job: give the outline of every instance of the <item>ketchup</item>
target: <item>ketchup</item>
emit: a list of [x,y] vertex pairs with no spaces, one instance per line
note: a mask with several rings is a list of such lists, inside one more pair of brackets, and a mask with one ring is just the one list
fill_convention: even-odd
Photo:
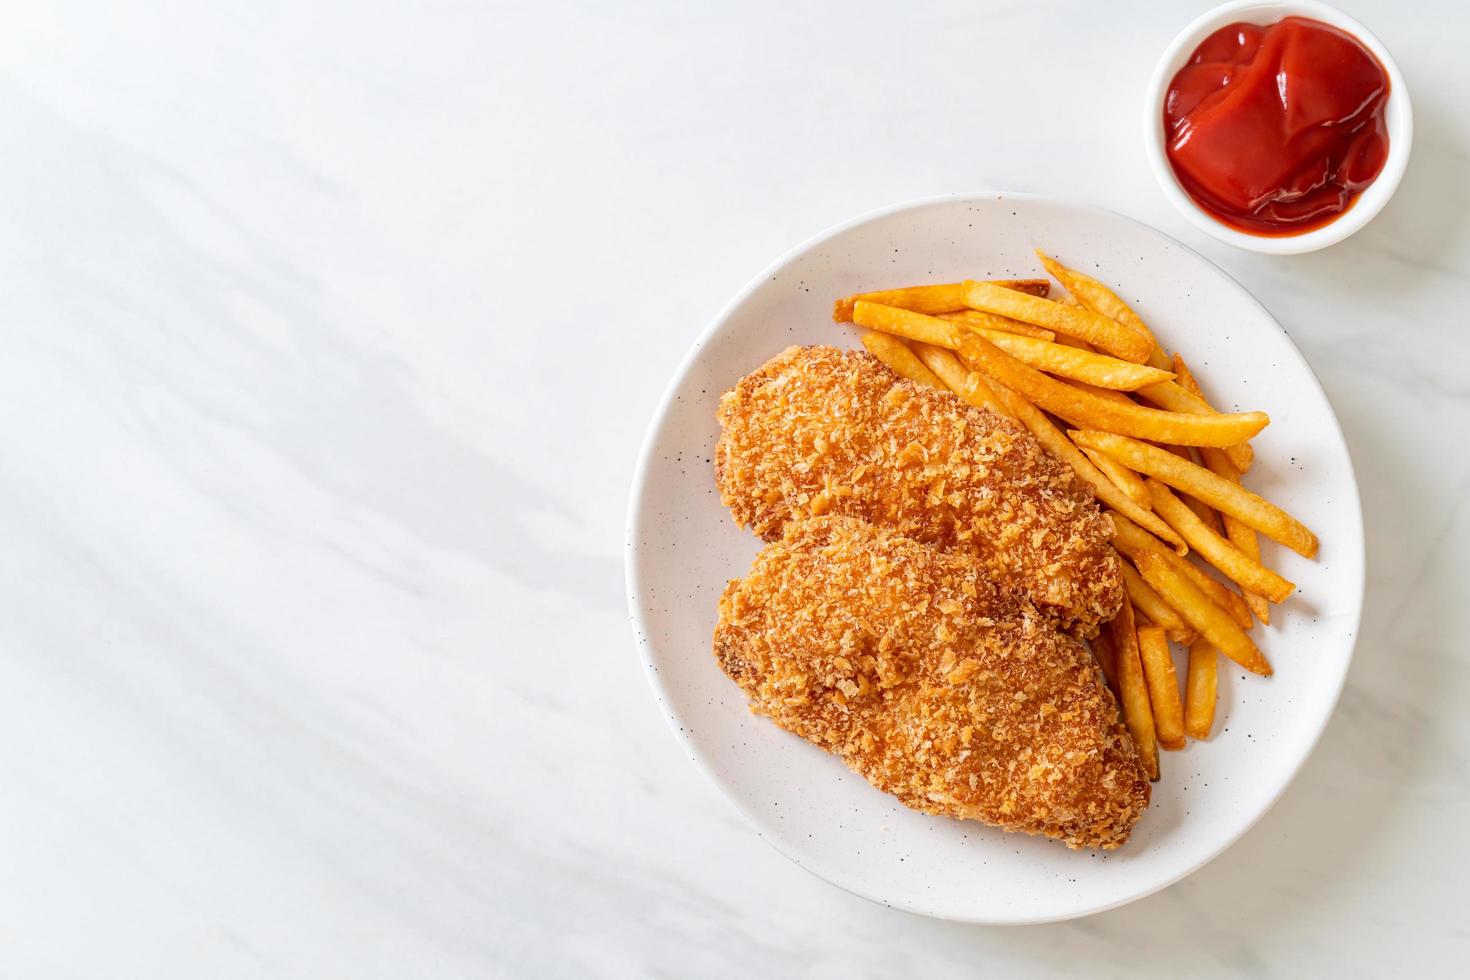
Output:
[[1196,203],[1227,225],[1257,235],[1295,235],[1326,225],[1346,211],[1381,172],[1389,151],[1384,115],[1391,83],[1382,65],[1358,39],[1321,21],[1290,16],[1267,27],[1237,22],[1215,32],[1203,42],[1169,84],[1163,113],[1168,157],[1178,179]]

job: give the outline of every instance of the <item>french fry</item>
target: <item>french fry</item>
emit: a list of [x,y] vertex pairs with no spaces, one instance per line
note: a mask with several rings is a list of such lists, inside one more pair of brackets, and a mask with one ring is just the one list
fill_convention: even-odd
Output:
[[1011,414],[998,398],[984,376],[966,369],[952,352],[940,347],[914,342],[911,347],[918,358],[942,383],[945,388],[952,391],[971,406],[992,412],[1002,417],[1011,418]]
[[1164,631],[1155,625],[1137,628],[1137,640],[1153,713],[1157,738],[1161,747],[1167,750],[1178,750],[1184,748],[1184,718],[1177,677]]
[[1118,692],[1116,669],[1116,652],[1111,642],[1111,638],[1108,631],[1104,629],[1090,641],[1092,650],[1107,683],[1116,697]]
[[1132,404],[1122,404],[1101,398],[1036,371],[1012,357],[972,331],[962,331],[958,338],[958,350],[965,364],[1025,397],[1034,404],[1075,424],[1138,437],[1185,445],[1225,446],[1239,442],[1260,431],[1269,421],[1269,416],[1258,412],[1208,416],[1167,412]]
[[1180,353],[1175,352],[1171,358],[1170,363],[1176,375],[1176,383],[1196,397],[1204,401],[1204,396],[1196,378]]
[[1081,306],[1062,304],[990,283],[966,282],[965,305],[971,308],[1006,316],[1053,330],[1088,342],[1125,360],[1141,364],[1147,360],[1150,347],[1149,341],[1130,328]]
[[[1216,410],[1200,389],[1200,385],[1181,354],[1177,353],[1169,362],[1175,371],[1175,383],[1199,400],[1204,407],[1211,411]],[[1242,474],[1251,469],[1251,464],[1255,459],[1255,450],[1252,450],[1250,442],[1242,442],[1242,445],[1233,445],[1226,450],[1230,457],[1230,461]]]
[[1170,362],[1146,323],[1113,291],[1095,278],[1065,266],[1043,253],[1041,249],[1036,249],[1036,254],[1049,274],[1056,278],[1081,305],[1097,313],[1123,324],[1146,338],[1151,348],[1147,361],[1153,366],[1162,367]]
[[[1209,529],[1223,536],[1224,533],[1220,515],[1206,504],[1189,495],[1183,495],[1182,500]],[[1200,458],[1193,453],[1200,451],[1176,446],[1164,446],[1171,452],[1191,462],[1200,463]]]
[[1016,359],[1038,370],[1106,389],[1130,391],[1165,380],[1157,369],[1070,346],[976,327],[964,324]]
[[1086,482],[1092,487],[1099,500],[1113,509],[1180,547],[1184,547],[1183,541],[1159,518],[1132,501],[1092,464],[1074,444],[1037,408],[1022,397],[1000,384],[990,381],[991,390],[1003,405],[1007,413],[1021,422],[1045,449],[1068,465]]
[[1189,578],[1191,582],[1217,606],[1228,614],[1244,630],[1251,630],[1254,624],[1250,611],[1240,595],[1212,577],[1201,567],[1175,555],[1170,558],[1172,564]]
[[1203,524],[1213,532],[1223,536],[1224,532],[1220,517],[1217,512],[1192,496],[1184,495],[1181,500],[1195,515]]
[[[1231,515],[1224,513],[1221,517],[1226,537],[1253,561],[1260,562],[1260,548],[1256,532]],[[1217,475],[1232,482],[1239,483],[1240,473],[1222,451],[1217,449],[1201,449],[1201,457],[1207,468]],[[1258,593],[1247,591],[1244,595],[1244,600],[1251,611],[1263,624],[1270,624],[1270,602],[1266,597]]]
[[1190,562],[1180,559],[1177,563],[1177,567],[1186,573],[1189,578],[1208,598],[1229,615],[1244,630],[1251,630],[1254,624],[1250,610],[1241,595],[1210,576],[1205,570]]
[[940,318],[972,326],[1025,336],[1033,337],[1037,339],[1051,341],[1056,340],[1056,335],[1053,331],[1006,317],[965,308],[966,309],[934,314]]
[[[1223,517],[1227,538],[1252,561],[1260,562],[1260,551],[1259,542],[1255,531],[1233,517],[1227,515]],[[1257,619],[1265,625],[1269,625],[1271,616],[1269,599],[1259,593],[1246,590],[1243,596],[1244,602]]]
[[1132,736],[1151,781],[1157,781],[1159,777],[1159,764],[1156,731],[1136,634],[1132,606],[1126,599],[1118,615],[1107,625],[1116,655],[1116,668],[1124,720]]
[[1190,462],[1195,461],[1190,454],[1189,449],[1183,446],[1164,443],[1159,443],[1158,447],[1180,458]]
[[975,327],[962,321],[951,321],[895,307],[888,307],[862,300],[854,306],[853,323],[912,340],[956,350],[963,333],[975,333],[1022,362],[1036,369],[1100,386],[1131,390],[1157,383],[1161,373],[1150,367],[1033,338]]
[[[1185,503],[1205,524],[1213,529],[1219,529],[1219,517],[1210,507],[1193,497],[1185,494],[1183,498]],[[1193,463],[1199,462],[1190,447],[1167,444],[1158,444],[1159,448],[1163,449],[1185,461]]]
[[1141,576],[1127,561],[1121,561],[1120,565],[1128,598],[1142,615],[1147,616],[1150,621],[1164,629],[1169,638],[1182,643],[1189,643],[1195,636],[1195,632],[1152,587]]
[[1218,655],[1208,642],[1201,639],[1189,645],[1185,707],[1185,730],[1190,737],[1201,740],[1209,739],[1214,720],[1218,682],[1217,677]]
[[1151,499],[1146,486],[1140,478],[1130,470],[1107,455],[1091,449],[1083,449],[1084,453],[1110,480],[1116,486],[1135,503],[1146,509],[1151,508]]
[[[1208,528],[1218,534],[1224,536],[1223,517],[1211,507],[1191,495],[1183,494],[1181,499]],[[1200,462],[1187,447],[1164,445],[1160,447],[1189,462],[1196,463]],[[1223,454],[1224,450],[1214,449],[1210,451]],[[1203,452],[1204,447],[1196,447],[1196,451]]]
[[[1223,535],[1223,527],[1221,515],[1205,503],[1190,495],[1184,494],[1181,499],[1207,527]],[[1187,447],[1165,444],[1159,446],[1189,463],[1199,463],[1201,459],[1193,454],[1197,451],[1202,452],[1204,447]],[[1224,449],[1217,449],[1213,451],[1223,453]]]
[[[1095,347],[1083,340],[1064,334],[1053,334],[1056,342],[1082,350],[1089,351],[1096,351]],[[1067,306],[1068,301],[1068,297],[1060,297],[1055,301]],[[1075,305],[1075,301],[1072,301],[1072,305]]]
[[[962,310],[968,307],[964,300],[965,282],[916,286],[858,294],[838,300],[834,303],[833,319],[837,322],[851,322],[855,302],[863,300],[929,314]],[[1041,297],[1047,296],[1050,290],[1050,282],[1044,279],[1011,279],[992,281],[996,286]]]
[[[1209,576],[1204,570],[1185,560],[1175,551],[1171,551],[1164,543],[1124,516],[1115,512],[1111,514],[1114,524],[1113,544],[1120,552],[1131,557],[1141,550],[1152,550],[1164,556],[1176,569],[1185,575],[1218,606],[1229,614],[1243,630],[1253,626],[1250,611],[1240,596]],[[1168,596],[1161,600],[1168,604]]]
[[1081,382],[1072,381],[1068,383],[1082,391],[1087,392],[1109,401],[1126,406],[1132,406],[1137,404],[1126,394],[1120,391],[1095,387]]
[[[1190,394],[1199,399],[1205,407],[1214,410],[1204,395],[1195,377],[1181,355],[1176,352],[1171,361],[1176,373],[1176,382]],[[1253,461],[1254,453],[1249,443],[1243,443],[1234,447],[1228,447],[1227,451],[1233,464],[1241,474],[1248,471]]]
[[1273,670],[1260,651],[1235,621],[1216,605],[1181,572],[1156,551],[1142,551],[1134,557],[1140,575],[1160,594],[1173,597],[1172,603],[1183,619],[1216,648],[1249,671],[1269,676]]
[[1128,515],[1113,514],[1114,530],[1113,543],[1124,555],[1131,555],[1141,550],[1172,551],[1162,541],[1131,520]]
[[954,350],[958,348],[960,337],[973,332],[955,323],[924,314],[863,300],[859,300],[854,306],[852,322],[858,325],[910,340]]
[[916,383],[946,391],[945,385],[916,355],[903,341],[890,335],[874,331],[865,331],[860,340],[864,347],[898,375]]
[[[1161,552],[1176,569],[1182,573],[1212,602],[1223,611],[1243,630],[1251,630],[1254,624],[1247,606],[1239,595],[1211,577],[1200,567],[1175,555],[1171,556],[1166,552]],[[1169,603],[1169,598],[1165,596],[1165,602]]]
[[1159,448],[1126,436],[1108,432],[1084,431],[1071,433],[1075,443],[1105,452],[1140,474],[1152,476],[1172,487],[1197,498],[1224,514],[1229,514],[1247,525],[1308,558],[1315,558],[1319,541],[1310,530],[1282,509],[1203,467],[1181,459]]
[[[1207,402],[1172,381],[1137,389],[1137,393],[1143,398],[1168,411],[1185,414],[1208,415],[1217,413]],[[1254,454],[1246,439],[1241,442],[1224,447],[1233,462],[1242,473],[1248,470],[1254,458]]]
[[1273,601],[1284,601],[1295,589],[1294,584],[1277,573],[1254,561],[1229,541],[1209,528],[1161,482],[1151,477],[1147,482],[1155,512],[1183,538],[1197,554],[1245,589],[1264,595]]
[[1249,613],[1240,598],[1222,584],[1214,580],[1202,569],[1184,560],[1180,551],[1171,547],[1124,515],[1112,511],[1114,527],[1113,544],[1122,553],[1131,557],[1143,550],[1152,550],[1162,555],[1178,570],[1185,575],[1213,601],[1232,616],[1244,630],[1251,627]]

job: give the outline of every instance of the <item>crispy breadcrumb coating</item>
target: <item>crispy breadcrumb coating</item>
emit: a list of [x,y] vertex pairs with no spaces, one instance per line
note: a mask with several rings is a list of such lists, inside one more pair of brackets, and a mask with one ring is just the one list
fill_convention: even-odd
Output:
[[1124,596],[1120,568],[1110,544],[1111,526],[1089,489],[1067,466],[1048,454],[1020,424],[968,405],[955,396],[903,380],[867,353],[819,346],[789,348],[749,375],[723,396],[717,414],[723,430],[716,449],[716,475],[721,495],[737,521],[768,541],[777,538],[791,519],[828,514],[852,516],[899,531],[927,544],[972,555],[1001,583],[1023,591],[1060,626],[1087,638],[1116,613]]
[[853,518],[829,517],[790,522],[784,539],[764,548],[745,579],[731,582],[721,599],[713,650],[723,670],[750,696],[753,710],[840,757],[873,785],[921,811],[1057,838],[1071,847],[1115,848],[1124,843],[1149,802],[1150,782],[1091,653],[1039,615],[1026,597],[998,586],[972,561]]

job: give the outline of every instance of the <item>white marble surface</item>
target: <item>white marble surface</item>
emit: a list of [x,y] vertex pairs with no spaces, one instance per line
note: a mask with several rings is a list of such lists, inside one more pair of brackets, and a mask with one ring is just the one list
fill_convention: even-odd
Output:
[[[774,3],[658,4],[294,2],[112,3],[8,4],[0,37],[0,336],[0,869],[0,974],[7,977],[964,976],[1367,976],[1450,969],[1470,954],[1464,828],[1470,821],[1470,681],[1463,651],[1470,548],[1470,386],[1466,15],[1453,3],[1351,2],[1396,55],[1414,93],[1419,133],[1405,185],[1374,225],[1341,247],[1302,258],[1266,260],[1211,244],[1168,209],[1143,164],[1136,105],[1158,50],[1203,4]],[[1297,783],[1254,832],[1190,880],[1132,906],[1071,924],[1015,929],[961,927],[881,910],[806,875],[759,842],[681,755],[647,692],[625,619],[621,558],[626,489],[646,418],[693,335],[748,277],[793,243],[851,214],[902,199],[982,186],[1033,191],[1110,206],[1184,239],[1237,276],[1279,317],[1315,366],[1338,409],[1361,477],[1371,565],[1362,641],[1340,710]]]

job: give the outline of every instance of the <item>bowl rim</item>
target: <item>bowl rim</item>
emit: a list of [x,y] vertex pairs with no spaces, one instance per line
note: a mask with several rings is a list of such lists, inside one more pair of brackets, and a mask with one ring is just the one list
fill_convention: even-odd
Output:
[[792,863],[825,882],[878,905],[936,919],[982,925],[1033,925],[1078,919],[1119,908],[1162,891],[1214,861],[1255,827],[1280,801],[1319,746],[1340,701],[1356,651],[1366,590],[1366,533],[1356,467],[1336,409],[1311,364],[1288,335],[1288,346],[1329,409],[1333,433],[1342,447],[1348,475],[1346,483],[1356,517],[1353,555],[1347,556],[1357,569],[1347,649],[1337,676],[1330,680],[1312,736],[1286,777],[1261,809],[1197,862],[1153,886],[1124,897],[1053,915],[1004,917],[956,915],[915,902],[889,901],[854,883],[807,865],[781,841],[765,834],[756,819],[716,776],[716,767],[668,706],[672,699],[651,656],[643,598],[646,591],[639,560],[644,527],[644,499],[653,456],[675,406],[677,392],[707,343],[766,280],[806,253],[846,231],[896,214],[942,204],[976,200],[1027,200],[1089,211],[1138,225],[1218,272],[1279,326],[1275,316],[1239,280],[1203,254],[1153,226],[1112,209],[1037,193],[990,190],[948,193],[907,200],[864,212],[832,225],[789,248],[748,280],[699,332],[668,381],[644,433],[632,475],[625,518],[624,581],[630,623],[646,681],[669,728],[688,759],[761,840]]
[[[1384,44],[1358,20],[1319,0],[1230,0],[1201,14],[1181,30],[1165,48],[1151,76],[1144,105],[1145,148],[1150,167],[1164,195],[1191,224],[1218,240],[1254,252],[1282,255],[1307,253],[1338,243],[1367,225],[1393,196],[1407,168],[1413,141],[1412,105],[1404,78]],[[1266,236],[1249,234],[1230,227],[1205,211],[1183,190],[1165,153],[1165,138],[1161,122],[1163,96],[1168,84],[1188,56],[1208,34],[1233,21],[1244,20],[1266,24],[1290,15],[1309,16],[1350,33],[1368,48],[1382,64],[1390,80],[1390,94],[1384,117],[1390,132],[1389,153],[1382,172],[1345,213],[1324,227],[1293,236]]]

